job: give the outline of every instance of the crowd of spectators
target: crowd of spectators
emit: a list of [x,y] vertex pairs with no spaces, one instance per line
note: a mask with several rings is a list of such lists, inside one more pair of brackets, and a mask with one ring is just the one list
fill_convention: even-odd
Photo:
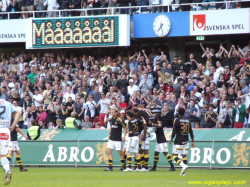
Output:
[[122,118],[126,119],[126,111],[141,104],[155,113],[161,113],[164,127],[172,127],[174,117],[178,116],[178,108],[183,107],[186,111],[185,116],[189,118],[193,127],[198,128],[249,128],[250,120],[250,41],[247,46],[243,48],[232,45],[228,51],[221,43],[217,54],[213,48],[205,48],[200,44],[203,53],[202,57],[203,61],[196,61],[194,55],[190,54],[188,59],[182,59],[176,54],[173,59],[169,59],[167,54],[160,48],[154,48],[147,50],[139,50],[125,54],[122,50],[117,56],[89,56],[85,54],[78,55],[66,50],[53,53],[49,51],[43,54],[38,51],[35,55],[31,50],[28,54],[24,49],[20,55],[13,52],[9,54],[1,53],[0,60],[0,82],[2,94],[1,98],[9,101],[23,114],[19,122],[20,128],[27,129],[34,118],[42,128],[59,128],[65,125],[65,119],[70,116],[73,112],[77,113],[77,119],[81,121],[83,128],[109,128],[108,119],[110,110],[113,106],[119,109]]
[[[155,13],[156,12],[160,12],[185,11],[206,9],[222,9],[243,8],[250,7],[249,2],[242,1],[238,3],[234,2],[219,0],[215,0],[223,2],[215,4],[208,4],[215,1],[203,0],[0,0],[0,18],[6,19],[8,15],[3,12],[23,12],[10,14],[10,19],[26,18],[35,16],[36,18],[45,17],[55,17],[59,16],[57,9],[58,10],[68,10],[66,11],[62,11],[60,15],[61,17],[74,16],[85,16],[86,14],[85,10],[87,9],[87,15],[108,15],[112,14],[112,9],[108,7],[117,7],[140,6],[149,6],[147,7],[138,8],[130,10],[127,8],[114,9],[113,14],[120,13],[118,14],[123,14],[147,12]],[[181,5],[188,3],[200,3],[202,4],[190,5]],[[34,16],[31,11],[37,11]],[[82,11],[80,10],[74,11],[74,9],[83,9]]]

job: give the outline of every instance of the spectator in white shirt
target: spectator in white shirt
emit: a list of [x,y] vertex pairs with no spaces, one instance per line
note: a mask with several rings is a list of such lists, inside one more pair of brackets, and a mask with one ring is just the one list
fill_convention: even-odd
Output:
[[42,70],[40,70],[39,77],[39,81],[43,80],[42,79],[42,77],[46,77],[46,71],[44,67],[43,66],[39,68]]
[[72,93],[71,88],[69,85],[66,89],[66,92],[63,97],[63,101],[66,102],[67,102],[69,96],[70,98],[71,96],[72,100],[76,101],[75,100],[75,95],[76,94]]
[[150,89],[151,91],[152,87],[152,83],[153,84],[151,80],[148,78],[148,74],[146,73],[144,73],[144,79],[140,81],[139,88],[140,88],[142,93],[145,93],[147,89]]
[[23,117],[24,121],[22,128],[24,129],[28,129],[30,126],[31,121],[33,120],[33,116],[31,110],[30,106],[29,108],[28,106],[25,113],[24,111]]
[[102,92],[107,93],[108,91],[108,89],[106,85],[104,85],[104,82],[102,78],[98,79],[98,82],[99,92]]
[[101,126],[105,127],[103,126],[105,126],[104,121],[104,117],[105,119],[106,114],[108,111],[108,109],[111,104],[110,100],[106,98],[106,96],[104,92],[101,93],[101,98],[98,103],[97,106],[98,108],[100,105],[100,117],[99,115]]
[[135,80],[131,79],[129,81],[129,86],[127,88],[129,96],[130,95],[131,95],[135,92],[140,90],[138,86],[134,85],[134,81]]
[[162,10],[161,8],[162,8],[160,5],[160,0],[152,0],[152,5],[157,6],[155,5],[159,5],[159,7],[152,7],[152,13],[156,13],[156,10],[159,14]]
[[72,86],[72,82],[70,80],[70,76],[69,75],[65,75],[64,78],[64,80],[61,84],[61,85],[63,88],[68,85]]
[[39,93],[41,92],[39,90],[37,87],[35,90],[35,95],[33,95],[32,99],[36,107],[42,106],[43,100],[43,95]]
[[55,10],[59,9],[60,6],[59,5],[57,2],[57,0],[47,0],[44,2],[44,6],[48,6],[47,9],[48,11],[49,9],[48,16],[49,17],[56,17],[57,15],[57,11],[52,11],[50,10]]
[[213,81],[209,81],[211,82],[215,82],[216,85],[218,80],[219,80],[219,76],[220,74],[215,71],[215,67],[213,66],[210,67],[210,72],[209,77],[212,73],[213,77]]
[[89,99],[84,105],[83,103],[83,107],[85,110],[84,115],[85,113],[85,120],[84,127],[87,128],[92,128],[93,126],[93,119],[95,115],[95,109],[97,106],[96,102],[94,101],[94,97],[91,93],[91,95],[89,95]]
[[[8,7],[10,4],[10,0],[2,0],[0,3],[0,12],[7,12]],[[6,19],[7,15],[8,14],[1,14],[0,17],[2,17],[2,19]]]
[[121,68],[119,67],[116,61],[113,62],[113,67],[111,67],[112,71],[112,72],[116,72],[120,71]]
[[216,73],[220,75],[220,74],[225,72],[225,69],[221,66],[221,62],[219,61],[216,62],[217,70],[216,68]]
[[250,50],[250,41],[249,41],[247,46],[246,46],[241,50],[244,52],[249,52]]
[[37,57],[34,57],[33,60],[32,59],[29,63],[30,68],[32,65],[38,65],[39,64],[38,59]]
[[[45,57],[53,57],[55,55],[51,52],[50,48],[47,53],[44,54]],[[48,0],[46,0],[46,1],[47,1]],[[55,1],[56,1],[57,0],[55,0]]]
[[111,111],[111,107],[109,107],[106,115],[104,119],[104,121],[106,129],[110,129],[110,124],[109,119],[113,118],[112,117],[110,113]]

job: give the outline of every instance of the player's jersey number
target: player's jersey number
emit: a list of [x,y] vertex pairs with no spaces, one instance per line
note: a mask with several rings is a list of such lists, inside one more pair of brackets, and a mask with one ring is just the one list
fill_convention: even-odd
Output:
[[0,119],[3,119],[1,118],[2,114],[4,114],[6,110],[6,106],[0,106]]
[[137,122],[133,128],[133,131],[134,133],[139,131],[138,123]]
[[154,116],[153,115],[151,111],[149,110],[145,110],[145,111],[149,116],[150,117]]
[[183,134],[188,134],[189,133],[190,125],[189,123],[180,123],[181,125],[181,131],[179,131]]

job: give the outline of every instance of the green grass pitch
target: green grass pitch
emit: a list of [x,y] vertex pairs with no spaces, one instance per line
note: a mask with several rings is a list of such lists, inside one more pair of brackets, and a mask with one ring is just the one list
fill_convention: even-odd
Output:
[[[187,169],[186,176],[179,176],[180,172],[180,168],[177,168],[175,172],[169,172],[168,169],[159,169],[155,172],[121,172],[117,170],[120,168],[114,168],[114,172],[104,172],[102,168],[70,168],[64,167],[60,168],[44,167],[29,167],[27,172],[19,172],[18,168],[16,167],[11,169],[13,173],[12,180],[9,186],[20,187],[165,187],[206,186],[212,186],[243,187],[250,186],[250,170],[229,170],[225,169],[221,170],[214,170],[194,168]],[[232,184],[204,184],[204,181],[212,182],[215,181],[232,181]],[[1,173],[0,180],[0,186],[3,186],[4,178],[4,172]],[[190,181],[200,181],[202,184],[190,184]],[[233,184],[235,181],[242,184]],[[240,181],[245,181],[246,183]]]

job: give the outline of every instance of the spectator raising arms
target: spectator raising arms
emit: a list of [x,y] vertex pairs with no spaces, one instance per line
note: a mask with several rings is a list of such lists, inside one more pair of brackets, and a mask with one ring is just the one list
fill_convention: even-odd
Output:
[[[161,114],[164,127],[173,127],[173,118],[178,116],[179,108],[184,108],[184,116],[188,117],[193,128],[249,128],[250,82],[250,55],[246,48],[241,49],[238,45],[229,46],[227,50],[221,43],[216,49],[201,45],[204,62],[199,61],[195,51],[189,54],[187,59],[180,58],[177,53],[171,60],[165,47],[148,49],[130,48],[123,49],[117,48],[111,54],[101,55],[101,51],[82,52],[78,54],[69,50],[49,50],[44,53],[24,50],[19,54],[14,51],[10,54],[0,53],[0,85],[2,93],[1,98],[9,101],[23,114],[19,122],[19,128],[28,129],[33,119],[44,129],[51,129],[64,128],[66,119],[76,120],[79,127],[92,128],[97,122],[101,122],[98,128],[110,128],[110,109],[117,108],[118,116],[125,120],[127,111],[141,105],[150,110],[155,115]],[[58,2],[53,0],[25,1],[25,6],[32,8],[34,2],[37,8],[46,5],[57,17]],[[78,1],[60,1],[61,7],[72,14],[79,14],[74,10],[78,5]],[[99,8],[105,2],[96,0],[85,2]],[[15,0],[11,6],[15,8]]]

